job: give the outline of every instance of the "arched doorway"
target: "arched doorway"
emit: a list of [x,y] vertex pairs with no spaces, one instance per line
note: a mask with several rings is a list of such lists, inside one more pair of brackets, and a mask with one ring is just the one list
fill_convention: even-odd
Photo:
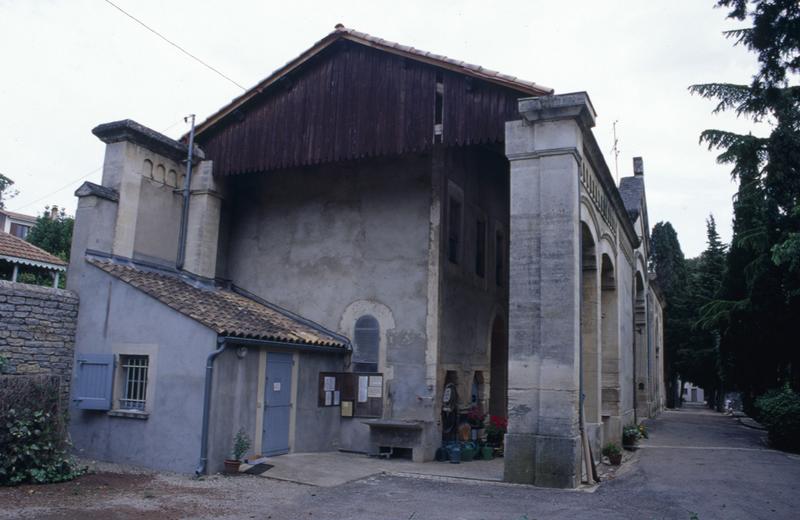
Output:
[[618,302],[617,283],[613,264],[611,258],[604,253],[601,264],[601,324],[602,382],[602,400],[603,443],[612,442],[621,445],[622,437],[621,400],[619,335]]
[[599,461],[601,440],[601,383],[600,332],[600,301],[596,247],[593,236],[587,225],[582,222],[582,285],[580,323],[581,339],[581,371],[583,386],[583,412],[587,436],[592,449],[593,457]]
[[634,323],[634,361],[635,365],[634,389],[636,420],[648,417],[648,365],[647,310],[644,281],[641,272],[637,271],[635,278]]
[[508,405],[507,397],[508,391],[508,348],[506,326],[505,322],[500,316],[496,316],[492,325],[490,352],[490,383],[489,406],[489,414],[503,417],[507,417],[508,413],[507,409]]

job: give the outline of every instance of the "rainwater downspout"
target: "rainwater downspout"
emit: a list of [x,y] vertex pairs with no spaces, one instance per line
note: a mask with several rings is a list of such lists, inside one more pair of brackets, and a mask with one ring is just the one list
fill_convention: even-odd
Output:
[[200,458],[198,465],[195,471],[195,479],[205,474],[207,469],[208,453],[208,438],[209,422],[213,374],[214,362],[216,358],[224,351],[227,346],[227,340],[224,338],[218,338],[218,348],[207,356],[205,374],[205,383],[202,422]]
[[193,154],[195,127],[195,115],[191,114],[183,120],[191,119],[191,127],[189,136],[187,157],[186,164],[187,172],[185,178],[183,190],[183,202],[179,234],[179,248],[176,266],[178,270],[182,270],[185,262],[186,243],[187,239],[188,216],[190,200],[190,191],[192,176]]

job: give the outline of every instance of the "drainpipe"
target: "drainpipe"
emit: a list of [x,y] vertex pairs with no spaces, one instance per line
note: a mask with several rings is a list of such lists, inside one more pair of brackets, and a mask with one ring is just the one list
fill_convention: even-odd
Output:
[[203,411],[202,421],[201,440],[200,459],[195,472],[195,479],[206,473],[208,457],[208,437],[213,371],[213,367],[215,358],[224,351],[227,345],[227,340],[224,338],[218,338],[218,348],[207,356],[206,365]]
[[185,262],[186,239],[188,222],[188,215],[190,200],[190,191],[192,175],[193,153],[195,126],[195,115],[191,114],[183,120],[191,119],[191,126],[188,144],[187,161],[187,170],[183,190],[183,203],[181,217],[179,236],[179,248],[176,266],[178,270],[182,270]]

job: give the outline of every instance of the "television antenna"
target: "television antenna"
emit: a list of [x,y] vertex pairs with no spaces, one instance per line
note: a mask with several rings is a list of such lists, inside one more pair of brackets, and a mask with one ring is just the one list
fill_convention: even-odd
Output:
[[618,145],[619,141],[617,135],[617,125],[620,121],[616,119],[613,123],[613,146],[611,151],[614,156],[615,168],[615,183],[619,184],[618,159],[619,153],[620,153]]

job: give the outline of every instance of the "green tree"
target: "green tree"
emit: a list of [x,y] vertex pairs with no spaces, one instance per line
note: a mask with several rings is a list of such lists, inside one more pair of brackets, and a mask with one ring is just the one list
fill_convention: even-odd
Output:
[[698,258],[691,261],[689,271],[689,310],[693,325],[686,350],[679,353],[679,364],[682,376],[705,390],[709,406],[722,405],[722,389],[721,369],[719,361],[719,352],[720,334],[715,324],[705,324],[702,319],[702,308],[719,298],[726,261],[726,246],[722,242],[717,231],[714,218],[711,214],[706,222],[707,232],[707,248]]
[[49,207],[46,207],[44,212],[38,217],[36,223],[29,232],[26,239],[31,243],[60,258],[65,261],[69,261],[70,250],[74,223],[74,219],[66,214],[62,208],[59,212],[51,211]]
[[17,191],[11,188],[14,184],[14,181],[4,175],[0,173],[0,209],[5,209],[5,205],[6,201],[12,198],[17,195]]
[[676,407],[679,393],[677,381],[681,373],[679,353],[686,350],[691,333],[691,311],[688,298],[688,272],[685,258],[676,233],[670,222],[659,222],[653,228],[651,234],[650,265],[664,294],[666,301],[664,324],[664,357],[667,407]]
[[692,92],[717,101],[715,112],[729,111],[769,125],[768,135],[737,134],[721,130],[705,130],[700,141],[721,151],[717,161],[732,165],[732,176],[739,184],[734,205],[734,231],[718,296],[702,307],[701,324],[708,330],[716,328],[720,333],[719,352],[723,377],[726,383],[744,392],[745,405],[751,404],[755,396],[788,380],[796,389],[800,384],[800,351],[792,346],[797,343],[792,324],[800,312],[800,227],[800,86],[791,83],[800,71],[800,2],[792,0],[717,0],[717,6],[729,9],[728,18],[740,21],[750,20],[751,26],[726,32],[726,36],[758,55],[758,70],[748,85],[716,83],[691,86]]

